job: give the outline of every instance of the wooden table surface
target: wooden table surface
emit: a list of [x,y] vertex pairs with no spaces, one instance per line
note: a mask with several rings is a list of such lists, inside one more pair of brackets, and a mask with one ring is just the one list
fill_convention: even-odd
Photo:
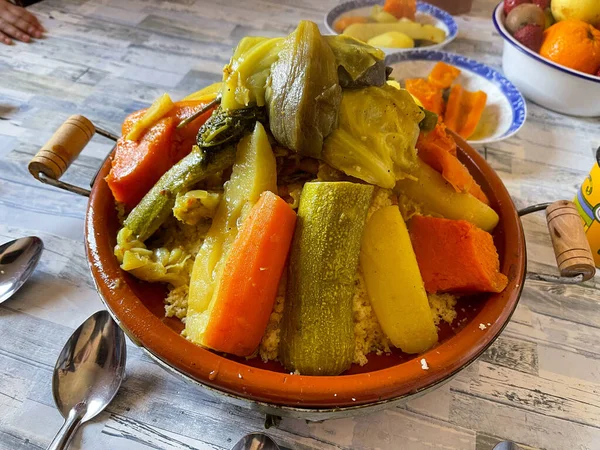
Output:
[[[83,248],[83,225],[87,199],[40,184],[29,175],[26,166],[32,156],[65,118],[74,113],[84,114],[100,126],[117,131],[125,115],[143,107],[167,90],[175,99],[218,79],[236,41],[247,34],[276,36],[290,32],[301,17],[322,24],[323,16],[335,0],[175,0],[167,2],[156,0],[48,0],[31,7],[48,30],[47,38],[29,45],[0,46],[0,242],[34,233],[44,240],[46,248],[39,266],[29,283],[11,299],[0,306],[0,449],[45,449],[62,422],[51,395],[52,370],[59,351],[74,328],[101,306],[88,271]],[[499,440],[512,439],[527,448],[566,450],[600,449],[600,299],[597,278],[577,287],[527,281],[514,317],[498,340],[480,359],[445,386],[403,406],[362,417],[314,423],[287,419],[268,431],[283,446],[293,449],[491,449]],[[261,414],[219,403],[159,367],[131,343],[128,348],[128,377],[114,402],[75,437],[74,449],[228,449],[245,433],[262,430],[264,418]],[[527,122],[518,136],[480,149],[505,182],[518,207],[540,202],[572,198],[594,161],[594,150],[600,143],[598,121],[565,117],[529,103]],[[490,20],[495,0],[476,0],[471,15],[458,18],[460,37],[447,48],[499,68],[503,45]],[[554,273],[555,261],[542,215],[525,218],[529,270]],[[112,145],[102,137],[95,137],[65,178],[84,187]]]

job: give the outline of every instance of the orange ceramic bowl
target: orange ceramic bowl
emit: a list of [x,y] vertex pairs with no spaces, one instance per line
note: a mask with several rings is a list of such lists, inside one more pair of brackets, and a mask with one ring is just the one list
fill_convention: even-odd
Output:
[[[99,293],[109,311],[131,339],[161,365],[188,380],[199,384],[228,401],[272,414],[318,420],[386,408],[447,381],[483,353],[499,335],[510,319],[520,297],[526,270],[526,253],[522,226],[513,202],[499,177],[478,153],[458,137],[460,158],[483,188],[501,218],[493,235],[500,257],[502,272],[509,277],[508,287],[501,293],[463,298],[454,324],[440,329],[440,343],[424,354],[416,356],[396,352],[391,355],[371,356],[365,367],[353,367],[341,376],[304,376],[287,373],[277,362],[264,363],[259,359],[247,360],[216,353],[193,344],[179,334],[183,326],[179,320],[164,317],[163,301],[166,291],[162,285],[141,282],[122,270],[113,254],[119,224],[112,194],[104,180],[110,168],[110,160],[104,164],[92,189],[87,213],[85,235],[90,268]],[[421,363],[423,357],[429,368],[424,370]],[[480,324],[485,324],[485,330],[480,329]]]

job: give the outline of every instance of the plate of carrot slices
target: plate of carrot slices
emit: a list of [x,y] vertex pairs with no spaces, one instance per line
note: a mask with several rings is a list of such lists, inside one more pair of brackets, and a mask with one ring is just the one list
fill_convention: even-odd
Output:
[[394,68],[391,77],[410,92],[417,101],[426,109],[437,114],[442,119],[446,126],[473,145],[485,144],[506,139],[516,134],[525,123],[527,112],[525,100],[517,88],[498,71],[484,64],[460,55],[438,51],[417,50],[408,52],[391,54],[386,56],[386,65]]

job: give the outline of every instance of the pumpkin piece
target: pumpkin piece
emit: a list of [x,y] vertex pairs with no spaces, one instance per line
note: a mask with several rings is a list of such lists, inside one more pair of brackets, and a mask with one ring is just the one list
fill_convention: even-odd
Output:
[[428,81],[435,86],[440,88],[445,89],[449,88],[461,72],[458,68],[440,61],[434,67],[430,73],[428,77]]
[[390,13],[398,19],[407,18],[413,21],[415,20],[416,8],[416,0],[386,0],[383,7],[383,11]]
[[415,97],[420,101],[424,108],[438,115],[442,115],[444,109],[443,90],[433,85],[424,79],[418,78],[416,79],[405,79],[405,88]]
[[409,224],[409,231],[412,244],[427,293],[448,292],[466,293],[489,292],[500,292],[506,287],[508,280],[506,276],[499,271],[499,258],[491,235],[465,220],[451,220],[417,215],[412,218]]
[[477,184],[468,170],[458,159],[456,155],[456,144],[453,138],[446,132],[446,128],[442,121],[438,119],[438,123],[433,131],[426,133],[421,133],[417,142],[418,156],[426,163],[442,175],[447,182],[450,183],[457,192],[468,192],[489,206],[489,200],[478,184]]
[[487,101],[487,94],[482,91],[472,92],[466,91],[461,85],[453,85],[446,106],[444,118],[447,127],[461,136],[462,138],[467,139],[473,134],[480,120]]

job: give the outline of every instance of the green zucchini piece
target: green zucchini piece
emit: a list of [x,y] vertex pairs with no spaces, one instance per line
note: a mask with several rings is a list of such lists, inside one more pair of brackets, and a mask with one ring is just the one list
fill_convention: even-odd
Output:
[[311,182],[304,185],[301,196],[296,229],[291,253],[286,300],[284,308],[279,356],[286,369],[308,375],[338,375],[351,365],[354,352],[354,330],[352,305],[362,234],[374,190],[372,185],[343,182]]
[[185,157],[166,172],[130,213],[124,223],[124,227],[128,228],[138,240],[143,242],[151,236],[164,222],[170,216],[178,194],[188,189],[195,184],[209,176],[230,167],[234,162],[236,151],[236,146],[232,145],[215,152],[207,152],[195,146],[190,154]]

